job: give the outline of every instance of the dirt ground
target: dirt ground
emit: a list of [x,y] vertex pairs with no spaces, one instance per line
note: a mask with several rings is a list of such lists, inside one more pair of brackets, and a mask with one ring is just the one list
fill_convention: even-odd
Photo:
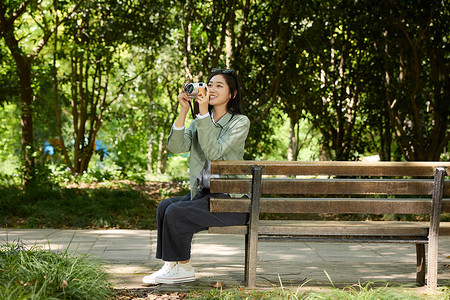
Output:
[[175,300],[182,299],[186,299],[187,295],[186,293],[175,292],[162,294],[154,291],[154,289],[148,288],[143,288],[141,289],[135,289],[119,290],[116,298],[113,299],[117,300],[121,300],[140,299],[152,299],[150,300],[159,299]]

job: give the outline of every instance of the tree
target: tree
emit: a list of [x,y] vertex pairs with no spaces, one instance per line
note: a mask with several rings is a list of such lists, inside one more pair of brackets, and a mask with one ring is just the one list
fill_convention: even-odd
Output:
[[385,78],[384,86],[378,92],[384,91],[386,101],[384,107],[388,114],[395,137],[403,156],[407,160],[420,161],[439,160],[441,154],[450,141],[450,124],[449,120],[450,108],[450,57],[448,51],[449,45],[450,11],[445,1],[417,2],[411,3],[407,1],[394,1],[387,6],[382,6],[380,10],[381,24],[385,24],[380,35],[377,48],[379,56],[383,62],[379,75]]
[[[71,108],[73,143],[72,159],[70,158],[68,146],[62,133],[62,125],[59,121],[59,136],[66,163],[75,175],[86,172],[95,149],[97,136],[111,104],[124,97],[127,93],[130,83],[147,71],[150,65],[147,61],[154,59],[147,49],[153,46],[158,46],[166,29],[164,25],[165,16],[161,14],[159,18],[153,17],[164,11],[160,2],[150,4],[146,1],[139,2],[127,1],[121,4],[114,1],[88,2],[80,8],[80,12],[72,17],[67,23],[64,40],[61,38],[61,55],[70,59],[70,78],[65,77],[64,71],[59,73],[61,80],[55,79],[55,87],[58,80],[69,83],[70,90],[68,97],[71,101]],[[57,119],[61,119],[58,108],[56,110]],[[59,101],[55,101],[56,107]]]
[[[22,136],[21,140],[23,164],[23,173],[24,183],[28,184],[34,181],[35,176],[35,172],[33,126],[33,101],[34,97],[32,84],[33,78],[33,72],[32,67],[42,49],[46,46],[51,37],[58,27],[62,24],[76,11],[83,0],[79,0],[75,3],[66,3],[65,15],[57,22],[48,16],[57,13],[51,6],[44,8],[42,2],[5,0],[0,0],[0,26],[1,36],[4,40],[16,65],[17,76],[19,80],[20,92],[21,124]],[[37,36],[29,37],[24,28],[29,24],[25,17],[26,15],[31,17],[39,28]],[[32,40],[38,41],[34,45],[31,50],[28,50]]]
[[298,13],[297,3],[293,1],[265,1],[261,2],[241,1],[238,6],[243,11],[235,16],[233,31],[231,42],[232,47],[231,64],[240,71],[242,82],[244,98],[244,113],[248,115],[251,121],[251,128],[247,142],[248,151],[245,156],[246,159],[252,159],[270,151],[276,144],[276,135],[274,131],[280,119],[275,108],[284,99],[280,99],[280,93],[287,56],[292,29],[291,25]]
[[[387,1],[374,9],[365,3],[349,1],[337,3],[333,1],[305,3],[299,7],[296,14],[300,18],[292,23],[291,38],[286,63],[283,69],[280,92],[282,99],[281,106],[291,119],[292,126],[301,118],[308,117],[323,136],[322,143],[327,159],[345,160],[354,159],[367,151],[377,150],[383,160],[390,160],[393,152],[396,159],[417,160],[438,160],[450,140],[450,135],[448,118],[450,101],[448,101],[449,73],[450,68],[448,50],[449,9],[440,0],[429,3],[404,1]],[[399,148],[392,147],[394,140]],[[401,153],[395,154],[396,149],[400,149]],[[302,10],[308,10],[302,16]]]

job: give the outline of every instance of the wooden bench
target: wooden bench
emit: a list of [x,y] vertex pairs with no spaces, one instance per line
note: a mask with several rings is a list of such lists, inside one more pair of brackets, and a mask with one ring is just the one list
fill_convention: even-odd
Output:
[[[379,162],[375,163],[355,162],[308,162],[242,161],[213,161],[211,167],[211,173],[223,175],[248,175],[244,178],[211,178],[211,193],[233,193],[248,194],[251,198],[210,198],[210,208],[211,212],[249,212],[249,224],[242,226],[214,227],[209,228],[209,233],[245,234],[245,282],[248,287],[256,286],[257,250],[258,241],[345,242],[389,243],[409,243],[416,244],[417,263],[417,273],[416,280],[419,285],[425,285],[425,244],[428,244],[427,286],[433,290],[437,288],[438,244],[438,235],[450,235],[450,227],[440,227],[440,214],[450,212],[450,199],[442,199],[450,194],[450,181],[444,179],[450,167],[450,162]],[[260,213],[344,214],[411,214],[428,215],[430,222],[408,222],[392,221],[352,222],[308,221],[284,220],[259,220]]]

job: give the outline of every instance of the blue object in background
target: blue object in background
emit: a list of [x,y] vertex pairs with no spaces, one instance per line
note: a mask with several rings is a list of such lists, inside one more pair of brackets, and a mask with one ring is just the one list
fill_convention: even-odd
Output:
[[107,148],[102,145],[100,140],[96,140],[95,143],[95,151],[100,157],[100,161],[103,161],[104,157],[107,157],[105,156],[109,155],[109,151],[107,151]]
[[44,154],[54,155],[54,147],[47,141],[45,141],[44,144],[44,151],[43,149]]

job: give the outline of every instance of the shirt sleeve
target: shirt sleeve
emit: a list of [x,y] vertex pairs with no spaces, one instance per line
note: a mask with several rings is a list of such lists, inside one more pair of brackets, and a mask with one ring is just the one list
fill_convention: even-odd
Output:
[[170,151],[174,153],[183,153],[188,152],[190,151],[193,137],[193,121],[190,126],[186,129],[185,128],[181,129],[176,129],[172,125],[171,131],[168,137],[167,142],[167,146]]
[[211,115],[209,113],[208,111],[207,113],[203,115],[197,114],[196,117],[198,119],[203,119]]
[[185,126],[179,127],[177,127],[174,123],[172,127],[174,131],[175,130],[184,130],[185,128]]

